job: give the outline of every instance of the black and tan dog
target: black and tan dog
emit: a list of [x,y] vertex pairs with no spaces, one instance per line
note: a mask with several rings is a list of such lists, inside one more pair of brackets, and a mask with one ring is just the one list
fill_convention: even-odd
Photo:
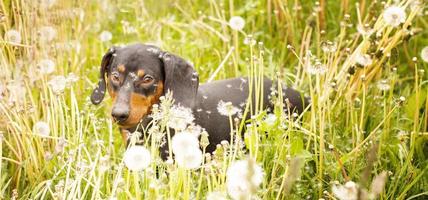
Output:
[[[109,93],[113,100],[112,117],[122,130],[122,134],[128,130],[132,132],[141,121],[147,121],[152,105],[158,103],[159,99],[168,90],[172,91],[175,103],[192,109],[196,124],[204,128],[209,134],[210,145],[206,148],[208,153],[214,151],[217,144],[224,140],[230,141],[230,131],[229,118],[220,114],[217,109],[218,101],[230,102],[234,105],[238,106],[247,100],[249,93],[248,81],[244,78],[235,78],[199,85],[198,74],[188,62],[178,56],[165,52],[154,46],[141,44],[135,44],[124,47],[111,48],[104,56],[101,64],[99,84],[92,93],[91,100],[93,104],[99,104],[104,97],[107,88]],[[283,93],[290,105],[290,110],[298,113],[302,112],[307,102],[300,93],[292,89],[284,89]],[[266,78],[263,85],[264,109],[273,108],[272,104],[267,100],[273,82]]]

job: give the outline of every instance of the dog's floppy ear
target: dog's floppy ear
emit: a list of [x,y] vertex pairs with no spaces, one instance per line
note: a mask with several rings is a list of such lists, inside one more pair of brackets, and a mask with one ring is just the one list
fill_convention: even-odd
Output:
[[103,56],[100,69],[100,73],[98,85],[93,91],[91,95],[91,101],[94,105],[98,105],[103,99],[105,95],[106,89],[106,82],[105,78],[109,65],[111,64],[112,58],[114,55],[116,50],[113,46],[112,48],[110,48],[108,52]]
[[160,59],[162,60],[164,67],[165,76],[164,83],[164,93],[168,92],[168,90],[172,92],[175,104],[179,104],[186,107],[192,108],[195,102],[199,83],[199,78],[197,73],[189,62],[186,61],[182,58],[173,54],[166,52],[162,52],[160,55]]

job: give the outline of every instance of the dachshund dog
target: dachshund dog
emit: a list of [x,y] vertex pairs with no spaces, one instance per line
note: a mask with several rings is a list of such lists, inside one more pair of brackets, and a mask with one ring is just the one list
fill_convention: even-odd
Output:
[[[190,108],[194,112],[195,124],[199,125],[209,133],[209,144],[206,151],[213,152],[218,144],[224,140],[230,141],[230,130],[229,117],[219,114],[217,107],[219,101],[230,102],[236,106],[244,104],[249,97],[249,87],[248,78],[236,78],[212,82],[200,85],[198,75],[191,64],[178,56],[163,51],[156,46],[141,44],[135,44],[123,47],[113,47],[104,55],[101,64],[99,81],[91,96],[92,104],[98,104],[103,100],[107,88],[113,102],[111,114],[114,121],[120,126],[125,143],[127,138],[126,133],[135,131],[139,123],[150,120],[149,116],[153,104],[159,103],[159,98],[164,95],[167,91],[171,91],[175,104]],[[303,97],[300,93],[292,89],[283,87],[283,95],[289,106],[287,111],[301,113],[308,104],[308,100]],[[268,99],[273,82],[269,78],[264,78],[263,85],[263,108],[273,110],[273,105]],[[161,153],[166,153],[167,149],[161,148]]]

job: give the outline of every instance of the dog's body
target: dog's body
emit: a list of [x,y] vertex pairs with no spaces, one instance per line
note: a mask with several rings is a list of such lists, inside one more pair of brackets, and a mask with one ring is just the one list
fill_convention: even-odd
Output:
[[[100,71],[100,79],[97,87],[92,94],[91,101],[95,104],[99,104],[103,98],[107,87],[113,100],[112,117],[123,130],[135,130],[140,121],[147,121],[152,105],[159,102],[159,97],[169,91],[173,93],[174,103],[192,109],[195,119],[195,123],[203,128],[208,132],[210,144],[207,148],[207,152],[213,152],[217,144],[224,140],[230,141],[230,129],[229,116],[220,114],[217,107],[220,101],[229,102],[243,111],[249,95],[249,80],[245,78],[236,78],[199,85],[198,75],[191,65],[182,58],[162,51],[155,46],[139,44],[135,44],[120,48],[112,48],[103,58]],[[298,113],[302,112],[307,103],[300,93],[292,89],[283,89],[284,99],[288,99],[289,111]],[[263,82],[262,97],[263,109],[274,108],[267,97],[271,93],[272,81],[266,78]],[[253,91],[253,100],[255,95]]]
[[[196,104],[193,110],[195,114],[195,123],[206,129],[209,134],[209,138],[210,144],[207,148],[207,152],[211,152],[215,150],[216,144],[219,144],[223,140],[230,141],[230,124],[229,117],[218,112],[218,105],[220,101],[227,102],[231,102],[233,106],[238,107],[243,112],[245,109],[249,94],[249,80],[246,78],[233,78],[204,84],[200,86],[197,96]],[[304,100],[298,92],[289,88],[283,88],[284,99],[288,98],[289,102],[292,102],[291,109],[293,109],[289,111],[298,113],[302,112],[305,103]],[[269,78],[264,78],[261,91],[263,98],[259,100],[263,109],[273,110],[273,105],[269,98],[271,91],[272,86],[272,82]],[[256,87],[253,86],[252,105],[253,109],[255,106]],[[237,114],[232,117],[238,117],[241,114]],[[249,113],[245,120],[250,118]]]

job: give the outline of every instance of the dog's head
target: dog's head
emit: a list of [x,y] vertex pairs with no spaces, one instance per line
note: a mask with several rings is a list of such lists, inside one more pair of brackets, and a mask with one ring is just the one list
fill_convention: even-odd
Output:
[[157,47],[151,45],[137,44],[121,47],[113,47],[106,53],[102,59],[100,71],[100,78],[97,86],[90,97],[93,104],[99,104],[103,99],[107,89],[113,101],[113,105],[111,114],[115,122],[123,128],[130,128],[134,127],[150,113],[152,105],[159,101],[159,97],[168,91],[171,91],[176,104],[192,108],[194,105],[199,82],[197,73],[189,63],[183,59],[175,55],[162,51]]

